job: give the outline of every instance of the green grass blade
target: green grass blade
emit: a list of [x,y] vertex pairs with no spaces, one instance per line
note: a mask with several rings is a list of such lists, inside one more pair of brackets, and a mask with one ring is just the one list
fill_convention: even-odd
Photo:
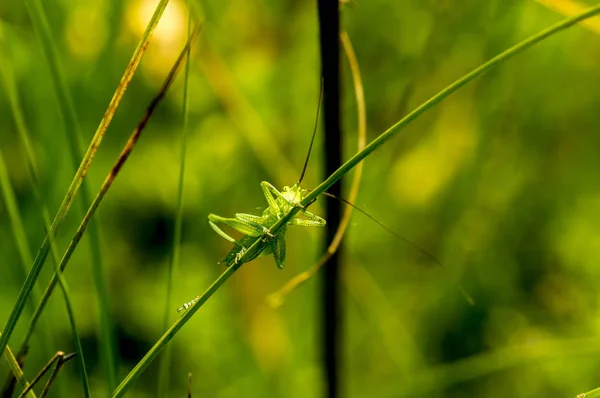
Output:
[[[0,185],[9,217],[11,222],[14,237],[16,242],[17,248],[25,276],[27,273],[27,267],[31,262],[31,255],[21,217],[20,216],[14,192],[10,183],[9,177],[2,151],[0,151]],[[25,379],[22,371],[16,359],[8,349],[4,352],[4,357],[13,375],[22,386],[26,388],[28,384]]]
[[[582,13],[562,21],[530,37],[499,54],[448,86],[436,94],[368,144],[363,150],[354,155],[304,198],[298,207],[293,208],[271,227],[270,232],[274,235],[293,218],[302,208],[306,208],[316,200],[318,196],[324,192],[342,177],[356,166],[364,159],[390,139],[407,125],[424,113],[464,86],[490,70],[539,42],[587,18],[600,13],[600,3]],[[259,235],[238,260],[242,263],[250,259],[262,250],[266,244],[264,237]]]
[[75,346],[77,354],[77,361],[81,376],[81,380],[84,392],[84,396],[87,398],[91,397],[88,377],[82,347],[77,328],[69,289],[63,276],[58,267],[57,262],[54,262],[55,271],[62,291],[72,331]]
[[[16,379],[23,389],[23,390],[27,388],[29,384],[25,378],[24,374],[16,359],[11,350],[7,347],[3,355],[6,361],[9,366],[10,371],[12,372]],[[29,391],[26,396],[29,398],[36,398],[36,397],[33,391]]]
[[[144,33],[125,72],[93,138],[59,209],[53,221],[49,233],[55,235],[71,206],[74,198],[90,165],[121,99],[135,71],[148,44],[152,34],[161,17],[168,0],[161,0]],[[0,354],[5,349],[32,289],[38,277],[49,250],[49,241],[46,236],[37,254],[33,264],[10,315],[0,338]],[[32,318],[29,334],[35,322]]]
[[163,335],[124,379],[113,393],[112,398],[122,397],[129,389],[134,382],[152,362],[168,344],[177,333],[191,318],[198,309],[221,287],[226,280],[230,277],[241,267],[242,263],[240,262],[227,268],[200,297],[198,297],[196,302],[190,307],[184,313]]
[[[150,117],[165,94],[173,80],[187,53],[184,50],[176,62],[166,79],[159,93],[151,103],[141,121],[131,135],[129,139],[111,170],[107,176],[101,188],[88,209],[83,219],[60,262],[59,267],[60,271],[63,272],[71,257],[74,251],[78,245],[90,222],[98,207],[120,171],[140,137],[142,132]],[[48,285],[40,303],[32,318],[32,325],[38,319],[53,289],[58,281],[57,274],[55,274]],[[186,49],[191,45],[191,39],[195,37],[198,32],[198,27],[188,42]],[[28,331],[30,334],[34,327],[30,327]]]
[[[182,233],[184,186],[185,169],[186,159],[187,138],[189,127],[189,99],[188,95],[189,81],[190,57],[190,49],[188,46],[184,77],[183,108],[183,129],[181,141],[181,153],[176,214],[174,231],[173,250],[167,272],[167,287],[165,305],[163,319],[163,326],[165,330],[168,327],[173,308],[172,303],[172,288],[174,271],[179,267],[180,259],[180,249]],[[170,371],[172,352],[169,345],[163,355],[160,367],[158,386],[158,397],[169,397]],[[189,9],[189,1],[187,1],[188,11],[188,20],[187,33],[189,37],[191,33],[191,12]]]
[[[11,224],[13,237],[14,237],[24,276],[28,274],[28,266],[32,263],[32,259],[30,250],[22,220],[20,216],[18,207],[14,192],[10,183],[9,175],[7,170],[2,151],[0,149],[0,186]],[[39,297],[39,294],[34,295]]]
[[586,393],[579,394],[574,398],[596,398],[600,397],[600,388],[596,388],[596,389],[586,392]]
[[[193,40],[197,35],[199,31],[199,27],[197,27],[189,38],[188,42],[167,77],[159,93],[150,104],[144,116],[132,134],[116,162],[106,178],[105,181],[86,214],[61,260],[59,265],[50,283],[34,316],[37,319],[46,301],[50,295],[50,290],[54,287],[57,282],[62,284],[62,277],[61,273],[66,266],[83,235],[88,225],[99,205],[114,181],[119,172],[131,153],[150,117],[164,96],[173,81],[176,74],[185,59]],[[65,296],[68,296],[68,290],[65,288]]]
[[[31,256],[27,242],[27,238],[23,226],[23,222],[19,213],[13,191],[8,178],[8,173],[1,150],[0,152],[0,183],[11,220],[21,259],[22,258],[23,264],[27,264],[31,262]],[[59,280],[65,297],[65,302],[72,330],[82,375],[83,386],[86,397],[90,397],[89,387],[83,354],[74,315],[72,306],[66,283],[60,274]],[[21,376],[15,371],[14,366],[11,366],[14,376],[18,378]],[[58,263],[56,260],[53,265],[56,267]]]
[[301,205],[305,206],[315,200],[320,194],[324,192],[361,161],[381,146],[414,120],[424,113],[461,88],[490,70],[541,41],[586,19],[600,13],[600,3],[575,16],[564,20],[530,37],[501,53],[454,82],[436,94],[368,144],[364,150],[356,154],[346,162],[323,182],[306,196]]
[[[66,133],[71,162],[76,171],[78,167],[78,163],[82,157],[82,145],[80,128],[73,101],[69,91],[63,68],[43,6],[40,0],[25,0],[36,33],[41,43],[41,47],[48,64],[55,93],[58,99],[57,103],[63,126]],[[113,387],[116,382],[116,371],[112,328],[109,315],[108,295],[103,276],[98,227],[95,223],[89,230],[91,255],[92,274],[99,302],[100,324],[101,336],[99,345],[102,352],[101,356],[106,364],[106,370],[108,377],[108,384]],[[81,196],[82,214],[90,202],[90,191],[88,185],[84,180]]]
[[[92,265],[93,277],[99,301],[100,324],[101,332],[100,346],[108,379],[109,391],[116,385],[116,366],[114,333],[110,316],[108,295],[103,276],[97,225],[93,222],[89,231],[91,237]],[[97,141],[96,148],[109,125],[124,94],[133,76],[149,42],[152,33],[158,23],[169,0],[163,0],[158,4],[152,17],[133,55],[106,111],[94,136],[90,149]],[[31,321],[27,337],[23,345],[25,346],[34,329],[39,315],[45,304],[45,299],[40,304],[40,309]],[[84,188],[82,194],[84,206],[89,207],[89,192],[84,183]],[[81,159],[81,153],[76,153],[71,159]],[[73,144],[71,149],[78,152],[78,146]],[[46,292],[51,295],[54,284]],[[74,138],[70,142],[75,143]],[[87,155],[91,153],[89,149]],[[93,156],[95,151],[90,154]]]
[[[2,152],[0,150],[0,185],[2,185],[2,189],[13,226],[13,231],[16,235],[16,239],[18,243],[20,255],[25,265],[31,262],[31,255],[27,244],[25,232],[21,218],[17,208],[13,190],[8,179],[8,175],[3,158]],[[64,299],[66,305],[78,357],[78,361],[82,375],[82,380],[84,391],[86,397],[90,396],[89,386],[81,343],[77,330],[75,319],[68,288],[61,273],[59,275],[59,282],[64,295]],[[55,259],[54,264],[56,270],[59,262],[56,255],[56,248],[53,240],[51,237],[51,243]],[[19,380],[20,374],[15,372],[15,367],[11,366],[14,375]],[[49,218],[46,211],[45,221],[47,228],[49,225]],[[36,186],[36,191],[39,191]],[[43,209],[46,209],[44,205]]]
[[[26,275],[27,273],[27,264],[32,263],[32,259],[21,217],[19,213],[15,197],[9,179],[2,153],[0,150],[0,183],[11,220],[13,232]],[[34,158],[32,158],[33,154],[22,114],[18,108],[14,106],[18,100],[12,96],[13,112],[16,117],[18,128],[25,143],[27,148],[26,152],[28,157],[27,161],[36,198],[38,201],[38,206],[42,211],[47,230],[50,226],[50,222],[46,207],[41,201],[41,196],[39,188],[37,184],[37,176]],[[78,361],[82,375],[82,381],[84,390],[86,397],[90,396],[89,386],[82,349],[70,298],[67,285],[61,274],[59,279],[63,292],[77,352],[78,356]],[[55,259],[54,266],[57,267],[58,261],[56,254],[56,250],[52,237],[51,242]],[[39,294],[35,294],[33,298],[37,301]],[[13,371],[14,376],[18,378],[20,376]],[[35,304],[32,299],[31,304]],[[4,68],[3,72],[7,72]]]
[[[465,85],[515,55],[532,46],[540,41],[600,12],[600,4],[575,17],[566,19],[534,35],[493,58],[444,89],[397,123],[372,142],[363,150],[355,155],[308,195],[304,199],[301,204],[304,207],[310,205],[315,199],[355,166],[362,160],[390,139],[404,127],[422,114]],[[150,364],[153,360],[190,318],[221,286],[243,263],[246,258],[251,258],[265,246],[264,237],[257,237],[254,242],[243,254],[237,263],[229,267],[187,311],[166,332],[120,384],[113,394],[113,398],[122,397],[132,384]],[[271,229],[271,233],[275,233],[289,221],[302,207],[296,207],[291,210],[278,221]]]
[[[34,153],[23,113],[18,96],[13,71],[10,66],[8,54],[0,54],[0,72],[3,84],[8,98],[15,123],[25,151],[29,177],[38,206],[47,221],[46,229],[50,224],[47,209],[43,204],[37,176]],[[16,239],[25,277],[28,273],[28,267],[32,262],[32,255],[26,237],[25,229],[18,211],[14,195],[3,159],[0,159],[1,166],[0,181],[13,226],[13,234]],[[45,324],[40,333],[43,347],[47,348],[48,354],[51,347],[54,347],[52,336],[48,332],[49,328]],[[18,379],[20,375],[14,371],[24,359],[19,351],[15,364],[9,364],[14,378]],[[37,285],[32,292],[32,298],[30,302],[33,312],[35,303],[41,296]],[[2,394],[9,394],[13,385],[13,381],[8,381]],[[6,44],[4,48],[8,50],[9,43],[12,43],[11,38],[6,39]],[[14,358],[7,351],[4,359]]]

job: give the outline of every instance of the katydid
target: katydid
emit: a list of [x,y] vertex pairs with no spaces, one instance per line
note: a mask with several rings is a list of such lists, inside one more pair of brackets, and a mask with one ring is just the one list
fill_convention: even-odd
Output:
[[[223,260],[228,266],[238,263],[240,257],[256,238],[263,235],[268,242],[264,249],[245,260],[248,262],[261,255],[273,254],[277,266],[281,269],[285,267],[286,253],[286,246],[285,237],[286,227],[280,228],[274,236],[269,229],[292,208],[300,206],[300,203],[308,191],[299,187],[300,180],[291,187],[284,186],[282,193],[271,184],[263,180],[260,185],[268,205],[261,216],[242,213],[237,213],[234,218],[226,218],[213,214],[208,216],[210,226],[221,236],[235,245],[234,249]],[[321,227],[327,224],[325,220],[303,208],[288,224],[313,227]],[[216,223],[222,223],[244,234],[240,240],[236,240],[218,227]]]
[[[260,185],[268,205],[261,216],[243,213],[238,213],[232,218],[226,218],[213,214],[208,215],[209,225],[222,237],[234,244],[234,248],[230,251],[223,261],[229,266],[239,263],[241,256],[258,237],[263,236],[266,244],[263,249],[244,259],[244,262],[248,262],[262,255],[273,254],[277,266],[281,269],[285,267],[286,253],[286,244],[285,240],[286,226],[279,229],[275,235],[271,234],[270,229],[274,224],[293,208],[298,207],[303,207],[287,224],[311,227],[321,227],[326,225],[326,220],[306,210],[300,203],[309,191],[299,187],[302,181],[306,171],[318,124],[318,119],[322,94],[322,86],[321,88],[315,125],[306,159],[299,179],[292,187],[284,186],[282,193],[271,184],[265,181],[261,182]],[[222,230],[217,224],[224,224],[245,235],[238,241]]]
[[[239,263],[241,257],[251,244],[256,241],[257,237],[263,236],[265,244],[263,249],[244,259],[244,262],[249,262],[262,255],[273,254],[277,266],[281,269],[285,267],[286,250],[285,234],[288,226],[281,227],[274,236],[269,229],[293,207],[302,207],[300,203],[310,190],[299,188],[306,171],[317,128],[322,92],[322,87],[317,109],[316,120],[308,152],[300,178],[292,187],[284,186],[283,191],[279,191],[271,184],[265,181],[261,182],[260,185],[268,205],[261,216],[243,213],[238,213],[232,218],[226,218],[213,214],[208,215],[209,224],[220,236],[234,244],[233,248],[222,261],[228,266]],[[343,199],[325,192],[325,195],[337,199],[361,212],[385,229],[415,249],[424,254],[437,264],[442,266],[441,262],[433,255],[385,226],[363,210]],[[288,222],[289,225],[295,225],[313,227],[321,227],[326,225],[326,220],[302,208],[295,217]],[[244,234],[238,241],[219,228],[218,223],[226,225]]]
[[[322,92],[321,90],[317,112],[317,117],[308,152],[299,180],[291,187],[285,186],[281,192],[264,180],[260,185],[268,205],[261,216],[243,213],[238,213],[232,218],[226,218],[213,214],[209,214],[208,219],[209,225],[223,238],[234,244],[233,248],[222,261],[228,266],[239,265],[243,255],[258,237],[262,237],[265,244],[262,249],[242,259],[244,263],[249,262],[262,255],[272,254],[277,265],[281,269],[285,267],[286,253],[285,233],[287,229],[287,225],[279,229],[275,234],[271,234],[271,227],[293,208],[301,207],[300,211],[287,224],[314,227],[321,227],[326,225],[326,220],[308,211],[300,204],[309,191],[300,187],[302,181],[306,171],[317,128]],[[438,265],[443,266],[437,258],[427,251],[419,247],[412,242],[388,228],[364,211],[346,200],[325,192],[324,194],[339,200],[361,212],[389,232],[429,258]],[[243,234],[241,238],[236,240],[220,228],[217,224],[224,224]],[[200,297],[196,297],[176,310],[179,312],[184,311],[191,307]],[[473,301],[459,284],[459,288],[469,303]]]

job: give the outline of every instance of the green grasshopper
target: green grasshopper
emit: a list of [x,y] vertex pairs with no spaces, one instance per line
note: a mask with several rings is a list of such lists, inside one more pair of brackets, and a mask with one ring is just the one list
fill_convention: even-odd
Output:
[[[245,257],[243,263],[249,262],[262,255],[273,254],[277,266],[281,269],[285,267],[286,253],[285,233],[287,229],[287,225],[279,229],[274,236],[271,232],[271,227],[293,208],[302,207],[300,211],[287,224],[311,227],[322,227],[326,225],[326,220],[308,211],[300,204],[309,191],[299,187],[306,171],[317,128],[321,97],[317,111],[316,121],[307,156],[299,180],[291,187],[285,186],[282,192],[278,191],[273,185],[265,181],[261,182],[260,185],[268,205],[261,216],[242,213],[235,214],[234,218],[226,218],[213,214],[208,215],[209,225],[222,237],[234,244],[234,247],[220,263],[224,262],[227,266],[238,265],[243,255],[258,237],[262,237],[265,244],[262,249]],[[442,267],[442,263],[432,254],[385,226],[363,210],[346,200],[325,192],[324,195],[337,199],[359,211],[389,232]],[[221,229],[217,224],[224,224],[243,234],[242,238],[236,240]],[[473,301],[460,285],[458,287],[469,303]],[[186,309],[195,301],[193,300],[177,310],[179,311]]]
[[[265,236],[267,243],[263,250],[244,260],[244,262],[248,262],[261,255],[273,254],[277,266],[281,269],[285,267],[286,253],[286,244],[285,240],[286,226],[279,229],[275,235],[271,234],[270,228],[289,211],[294,207],[298,207],[308,191],[300,188],[300,180],[291,187],[285,186],[282,192],[278,191],[273,185],[265,181],[259,183],[269,206],[264,211],[262,216],[242,213],[235,214],[234,218],[226,218],[213,214],[209,214],[208,218],[210,226],[221,236],[235,245],[222,262],[230,266],[239,262],[241,256],[254,241],[260,236]],[[326,225],[326,220],[302,208],[296,216],[289,221],[287,225],[294,225],[310,227],[321,227]],[[217,223],[225,224],[245,235],[237,241],[217,226]]]
[[[261,216],[243,213],[238,213],[232,218],[226,218],[213,214],[208,215],[209,225],[223,238],[234,244],[234,248],[230,251],[222,262],[229,266],[239,263],[241,257],[252,243],[256,241],[257,237],[263,236],[266,244],[263,249],[244,259],[244,262],[248,262],[262,255],[273,254],[276,264],[280,269],[284,269],[286,258],[286,245],[285,236],[287,225],[279,229],[275,235],[270,232],[270,228],[289,211],[294,207],[303,207],[287,224],[310,227],[322,227],[326,225],[326,220],[308,211],[300,204],[309,190],[299,188],[305,174],[317,129],[322,92],[322,87],[318,105],[315,125],[306,159],[299,179],[292,187],[284,186],[282,193],[271,184],[265,181],[261,182],[260,185],[268,205]],[[238,241],[222,230],[217,224],[224,224],[245,235]]]

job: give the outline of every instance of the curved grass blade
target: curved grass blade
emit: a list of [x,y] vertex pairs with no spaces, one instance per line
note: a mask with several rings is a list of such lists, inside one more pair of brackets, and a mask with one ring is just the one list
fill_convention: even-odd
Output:
[[578,394],[575,398],[596,398],[600,397],[600,388],[596,388],[596,389],[589,391],[585,393]]
[[[41,42],[44,55],[49,65],[60,114],[67,136],[68,146],[74,168],[78,169],[78,162],[82,157],[82,145],[80,128],[73,101],[70,95],[61,62],[41,0],[25,0],[35,30]],[[110,317],[108,294],[103,275],[99,237],[99,232],[97,224],[93,223],[88,232],[90,239],[92,274],[97,293],[99,306],[101,335],[100,344],[103,355],[110,389],[116,384],[116,373],[114,347],[114,339]],[[84,180],[81,195],[82,211],[89,206],[91,193],[87,184]]]
[[[109,105],[72,181],[51,226],[49,235],[55,235],[71,206],[75,196],[89,167],[120,101],[134,73],[149,42],[150,38],[169,0],[161,0],[142,37]],[[46,236],[37,254],[27,278],[0,337],[0,353],[3,352],[22,312],[25,304],[38,277],[49,250],[49,240]],[[27,335],[20,351],[25,351],[38,317],[34,317],[31,321]]]
[[51,367],[55,364],[55,367],[40,397],[46,396],[44,392],[48,390],[54,379],[64,364],[65,363],[76,356],[75,353],[66,355],[61,351],[57,351],[42,369],[38,373],[34,378],[31,383],[27,386],[19,396],[19,398],[22,398],[29,393],[29,392],[41,378],[44,374],[48,372]]
[[[49,213],[41,192],[40,188],[36,162],[34,153],[24,115],[21,108],[15,83],[13,73],[8,62],[0,62],[0,70],[18,132],[22,144],[25,150],[25,159],[27,164],[28,174],[37,206],[40,211],[46,230],[49,231],[51,223]],[[16,374],[12,373],[6,381],[1,393],[4,396],[11,396],[16,384]],[[27,266],[32,263],[31,253],[28,246],[21,249],[21,256],[25,263],[24,265],[25,275],[27,275]],[[48,327],[43,327],[41,333],[44,347],[53,347],[52,336],[47,333]],[[34,301],[38,301],[41,295],[37,290],[39,289],[36,285],[32,293],[32,299],[30,302],[34,307]],[[17,360],[20,364],[24,364],[26,352],[23,347],[17,354]],[[55,264],[58,264],[58,258],[57,251],[51,239],[51,248]],[[24,228],[22,233],[15,230],[15,237],[24,236]],[[7,203],[11,202],[7,197]],[[31,311],[35,312],[35,306]],[[26,252],[22,251],[26,248]]]
[[[20,383],[23,388],[27,388],[31,385],[26,379],[21,367],[9,347],[7,347],[3,355],[8,365],[10,370],[15,376],[15,384]],[[28,398],[36,398],[35,394],[30,390],[27,395]],[[7,396],[9,397],[12,396],[12,389],[9,395],[3,393],[2,397]]]
[[[566,17],[572,16],[582,12],[585,8],[585,5],[575,0],[535,0],[540,4]],[[582,26],[595,33],[600,36],[600,17],[593,17],[581,22],[581,26]]]
[[[41,44],[42,51],[48,64],[55,95],[58,97],[56,102],[63,127],[65,129],[70,157],[74,169],[78,169],[78,163],[82,157],[82,137],[78,119],[72,97],[71,97],[60,58],[41,0],[25,0],[34,29]],[[107,363],[106,367],[108,376],[109,384],[114,385],[116,378],[114,362],[112,327],[108,316],[109,310],[106,288],[103,277],[98,225],[94,224],[89,233],[92,273],[100,306],[99,310],[101,335],[100,344]],[[81,213],[87,207],[90,201],[90,189],[84,180],[81,195]],[[79,357],[81,363],[84,357]],[[67,298],[69,293],[64,292]],[[76,330],[75,324],[72,329]]]
[[306,206],[313,201],[322,193],[326,191],[345,174],[353,168],[362,160],[394,136],[407,125],[424,113],[461,88],[500,64],[543,40],[588,18],[600,13],[600,3],[573,17],[565,19],[553,25],[509,48],[446,87],[396,123],[366,146],[364,150],[356,154],[304,198],[302,205]]
[[240,268],[243,263],[241,261],[228,267],[213,283],[183,314],[180,318],[175,321],[172,325],[146,354],[122,381],[113,393],[112,398],[122,397],[129,389],[133,383],[153,361],[168,344],[177,333],[191,318],[195,313],[223,284],[230,277]]
[[[326,191],[342,177],[373,152],[394,136],[407,125],[424,113],[467,84],[504,62],[541,41],[590,17],[600,13],[600,3],[582,13],[570,18],[565,19],[520,42],[506,50],[457,80],[436,94],[399,121],[366,146],[363,150],[354,155],[307,195],[303,199],[298,206],[292,208],[271,227],[269,232],[274,235],[291,220],[302,209],[306,208],[315,201],[318,196]],[[253,258],[264,245],[265,238],[259,236],[250,244],[245,252],[240,256],[239,260],[242,264],[247,258]]]
[[[31,262],[31,254],[23,225],[23,222],[18,210],[14,192],[11,186],[2,151],[0,151],[0,183],[12,226],[19,254],[23,267],[24,275],[27,275],[27,267]],[[19,354],[19,359],[14,358],[7,350],[4,357],[8,361],[12,376],[8,378],[2,391],[3,396],[11,396],[17,381],[22,380],[22,373],[21,368],[23,364],[23,359]],[[48,344],[49,336],[44,332],[43,337],[46,344]],[[40,296],[37,291],[35,295],[36,298]],[[32,307],[32,311],[36,308]]]
[[[148,107],[145,114],[140,122],[129,138],[113,167],[107,176],[100,190],[94,199],[61,260],[58,269],[63,272],[75,249],[83,236],[90,221],[102,200],[131,153],[149,119],[169,88],[187,53],[187,49],[191,46],[193,40],[199,32],[200,26],[197,26],[188,40],[188,42],[165,80],[159,92]],[[52,278],[44,294],[33,319],[38,318],[57,282],[59,274],[55,273]]]
[[[0,187],[9,218],[12,230],[12,234],[14,238],[23,273],[23,277],[27,275],[28,271],[27,267],[32,263],[31,253],[24,227],[19,211],[15,195],[11,185],[7,168],[4,159],[3,153],[0,149]],[[40,296],[36,287],[33,297],[37,300]],[[30,302],[32,312],[35,308],[33,302]]]
[[[360,152],[356,154],[302,200],[300,206],[293,208],[270,228],[270,233],[274,235],[292,219],[301,209],[309,206],[320,195],[367,156],[390,139],[409,123],[459,89],[496,66],[540,41],[600,12],[600,4],[574,17],[566,19],[528,38],[498,55],[448,86],[383,133]],[[268,243],[266,237],[259,236],[253,242],[240,256],[238,260],[225,270],[213,283],[183,314],[163,335],[125,378],[113,393],[112,397],[117,398],[123,396],[135,381],[159,354],[177,333],[206,301],[220,288],[225,281],[239,269],[244,262],[261,252]]]
[[[361,151],[354,155],[324,181],[303,198],[299,206],[291,209],[276,223],[270,229],[270,234],[276,234],[279,229],[283,227],[303,208],[307,207],[314,202],[319,195],[326,191],[342,177],[356,166],[366,157],[381,146],[410,123],[424,113],[464,86],[495,67],[539,42],[585,19],[600,13],[600,4],[599,4],[574,17],[568,18],[549,27],[511,47],[457,80],[442,90],[418,107],[371,142]],[[242,262],[262,247],[264,237],[257,237],[238,261]]]
[[[22,221],[17,208],[12,189],[8,180],[8,175],[4,163],[2,154],[0,151],[0,181],[2,188],[10,213],[13,225],[13,229],[18,235],[16,239],[19,243],[20,253],[24,260],[28,259],[31,260],[31,255],[27,243]],[[85,396],[90,397],[89,384],[81,344],[77,330],[77,328],[68,288],[62,274],[58,273],[58,279],[63,292],[74,340],[78,355],[80,356],[79,361],[80,368],[82,375],[82,382]],[[10,379],[6,386],[14,385]],[[58,261],[54,261],[54,265],[57,270]],[[23,363],[23,358],[18,361]]]
[[[326,252],[319,259],[310,269],[299,274],[289,280],[277,291],[268,296],[267,300],[270,306],[274,308],[278,307],[282,305],[287,295],[314,276],[337,250],[346,231],[352,211],[352,207],[346,205],[344,212],[333,239],[329,245]],[[342,45],[351,72],[354,89],[358,120],[358,130],[357,151],[360,152],[366,146],[366,126],[367,124],[364,91],[359,65],[349,37],[346,31],[342,31],[340,34]],[[352,184],[349,193],[349,201],[354,202],[358,194],[363,168],[363,164],[361,161],[355,168]]]
[[[18,104],[17,92],[9,76],[8,66],[6,64],[2,69],[5,85],[9,94],[9,98],[21,140],[26,148],[26,156],[29,175],[35,198],[47,231],[50,231],[50,221],[48,212],[39,189],[37,168],[25,121],[21,110]],[[11,218],[20,253],[25,269],[32,261],[31,255],[22,221],[16,205],[13,193],[4,164],[1,152],[0,153],[0,180]],[[77,330],[72,306],[65,281],[61,279],[61,287],[65,296],[65,302],[77,350],[80,356],[80,364],[83,376],[82,381],[85,394],[89,397],[89,389],[81,345]],[[7,396],[12,395],[12,390],[15,386],[14,378],[19,375],[14,373],[6,382],[2,394]],[[55,268],[58,263],[57,251],[52,235],[49,235]],[[24,364],[25,358],[24,352],[20,351],[18,355],[18,363]],[[36,294],[33,298],[37,300],[40,295]],[[43,337],[48,340],[45,332]],[[47,340],[45,345],[50,346]]]
[[[182,110],[183,126],[183,130],[181,140],[181,152],[176,213],[173,244],[173,250],[167,271],[167,288],[164,312],[163,317],[163,326],[166,330],[169,324],[170,315],[172,314],[172,295],[173,273],[179,267],[180,259],[180,248],[182,236],[183,207],[185,167],[186,161],[187,138],[189,131],[189,99],[188,95],[190,62],[190,47],[187,48],[186,62],[184,74],[183,111]],[[172,353],[169,346],[162,358],[159,374],[158,387],[158,397],[166,397],[169,395],[170,371]],[[189,37],[191,33],[192,15],[189,6],[189,1],[187,1],[188,10],[187,33]]]

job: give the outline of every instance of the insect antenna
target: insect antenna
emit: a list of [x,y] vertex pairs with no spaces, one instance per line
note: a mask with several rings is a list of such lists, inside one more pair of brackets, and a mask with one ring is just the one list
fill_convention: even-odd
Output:
[[381,227],[395,236],[422,254],[426,256],[438,265],[444,267],[443,265],[434,255],[418,246],[414,243],[386,226],[362,209],[353,204],[345,199],[336,196],[327,192],[323,192],[324,195],[338,200],[352,207],[370,219]]
[[297,183],[299,186],[305,175],[305,174],[313,145],[315,136],[317,131],[319,116],[323,93],[323,80],[321,79],[320,89],[319,94],[319,98],[316,115],[315,123],[313,132],[310,143],[309,148],[303,167],[300,177]]
[[[401,235],[397,233],[383,224],[365,211],[347,200],[329,193],[327,192],[323,192],[324,195],[338,200],[352,207],[367,217],[387,231],[413,248],[430,259],[436,264],[443,268],[445,268],[443,264],[432,254]],[[456,287],[457,287],[465,299],[470,305],[474,305],[474,300],[460,283],[455,282]]]

